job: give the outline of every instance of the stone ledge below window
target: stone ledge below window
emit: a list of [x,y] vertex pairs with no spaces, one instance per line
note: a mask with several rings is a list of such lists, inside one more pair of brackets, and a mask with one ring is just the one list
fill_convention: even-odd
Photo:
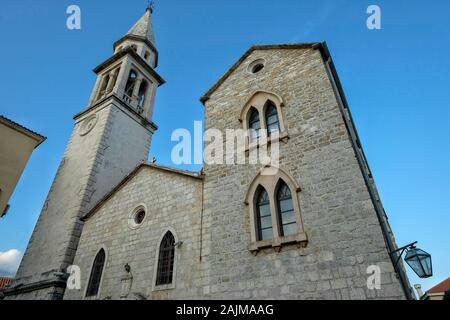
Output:
[[284,131],[278,134],[280,135],[277,137],[268,137],[266,141],[262,141],[247,143],[246,145],[245,152],[249,152],[251,150],[255,150],[253,149],[259,148],[263,146],[272,144],[275,140],[281,141],[285,143],[289,140],[289,136],[287,132],[288,131]]
[[170,290],[175,288],[175,284],[173,283],[171,283],[169,284],[155,285],[152,290],[153,291],[161,291]]
[[249,246],[249,250],[252,254],[256,256],[259,251],[266,249],[273,248],[275,252],[280,252],[282,247],[289,245],[297,244],[299,248],[306,248],[308,241],[306,233],[300,233],[295,235],[289,236],[277,237],[273,239],[253,242]]

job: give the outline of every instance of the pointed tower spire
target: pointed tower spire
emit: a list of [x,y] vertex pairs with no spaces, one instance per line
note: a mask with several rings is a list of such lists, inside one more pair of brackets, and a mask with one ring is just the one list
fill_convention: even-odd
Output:
[[151,15],[152,17],[153,9],[153,2],[151,2],[147,7],[145,13],[127,33],[127,35],[137,36],[138,37],[142,37],[146,40],[147,40],[153,44],[154,44],[154,36]]
[[115,42],[113,48],[115,54],[129,47],[133,48],[135,52],[149,64],[152,68],[156,68],[158,63],[158,52],[155,46],[154,34],[152,20],[153,6],[153,1],[151,1],[146,8],[144,15],[137,21],[121,39]]

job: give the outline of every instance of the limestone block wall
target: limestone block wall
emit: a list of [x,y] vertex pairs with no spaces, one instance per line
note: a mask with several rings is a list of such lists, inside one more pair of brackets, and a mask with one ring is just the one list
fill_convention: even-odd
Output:
[[141,123],[139,118],[133,116],[121,109],[120,105],[116,102],[111,109],[109,122],[110,124],[110,130],[105,133],[104,144],[99,153],[101,157],[98,162],[98,171],[96,174],[99,178],[95,180],[95,188],[90,201],[90,206],[87,208],[86,213],[108,192],[114,187],[139,164],[147,160],[152,136],[152,132]]
[[[88,212],[92,206],[125,176],[133,170],[138,164],[147,159],[151,136],[151,132],[113,103],[108,103],[77,119],[73,132],[37,223],[18,271],[14,284],[27,284],[54,278],[54,272],[61,268],[65,269],[73,260],[83,225],[79,220],[80,216]],[[86,119],[94,118],[92,128],[86,126]],[[44,291],[41,299],[48,299],[48,293]]]
[[[209,255],[210,283],[205,290],[208,298],[283,299],[369,299],[374,298],[405,299],[389,258],[377,217],[358,164],[341,114],[319,51],[311,49],[273,49],[253,51],[246,59],[211,96],[206,103],[205,129],[214,128],[221,130],[242,128],[239,117],[242,108],[257,89],[277,93],[284,101],[283,111],[289,137],[289,141],[280,143],[280,166],[294,178],[303,190],[298,194],[304,227],[309,239],[306,248],[300,248],[295,245],[284,246],[280,252],[269,249],[262,250],[255,257],[248,249],[250,242],[250,220],[248,207],[244,203],[246,192],[260,167],[252,165],[205,165],[205,219],[211,222]],[[366,271],[369,265],[379,265],[382,273],[382,290],[369,290],[366,285],[367,276]],[[247,67],[253,60],[265,59],[265,68],[256,74],[249,73]]]
[[[93,261],[98,251],[102,248],[107,252],[107,257],[99,294],[95,299],[121,299],[121,280],[125,273],[124,266],[127,262],[130,266],[133,279],[126,298],[135,300],[138,293],[148,299],[171,299],[183,297],[198,297],[202,287],[198,285],[198,279],[203,274],[200,259],[200,236],[202,180],[151,167],[144,167],[130,180],[91,217],[85,223],[74,263],[81,268],[82,290],[67,290],[63,299],[84,299],[88,280]],[[160,241],[167,230],[171,231],[178,241],[184,242],[176,251],[174,288],[167,290],[155,290],[155,269],[157,265],[157,252]],[[130,228],[129,220],[133,210],[140,206],[146,207],[146,216],[142,224],[136,228]]]
[[[305,248],[287,244],[278,251],[271,248],[261,250],[255,256],[249,249],[251,235],[249,208],[244,202],[249,187],[260,169],[259,165],[205,165],[203,180],[156,166],[144,165],[83,224],[77,219],[96,203],[129,172],[143,155],[147,156],[150,138],[129,114],[124,113],[120,105],[99,111],[98,123],[86,137],[100,129],[97,143],[81,143],[76,127],[66,154],[71,161],[63,161],[45,207],[30,245],[31,249],[46,248],[56,250],[61,258],[75,257],[73,263],[81,268],[81,290],[65,290],[64,299],[84,299],[93,259],[102,247],[106,253],[106,263],[98,295],[95,299],[112,299],[144,297],[148,299],[266,299],[405,299],[404,295],[389,258],[380,226],[345,124],[319,51],[311,49],[290,49],[255,50],[230,75],[210,97],[205,106],[205,129],[215,128],[223,131],[243,128],[239,118],[245,104],[258,89],[271,92],[283,98],[282,114],[288,137],[280,143],[280,167],[291,176],[301,188],[298,197],[304,228],[309,240]],[[162,290],[155,286],[158,245],[167,230],[171,230],[182,246],[177,248],[173,287]],[[42,252],[43,258],[34,250],[29,249],[24,259],[26,267],[38,263],[35,271],[18,270],[25,275],[50,269],[44,259],[53,260],[49,252]],[[381,271],[381,290],[367,289],[367,267],[377,265]],[[62,243],[75,243],[79,246],[59,245],[54,240],[67,233],[53,230],[52,221],[56,227],[74,226],[76,234]],[[142,225],[136,228],[129,227],[130,214],[139,206],[146,207],[146,217]],[[258,59],[263,59],[265,67],[255,75],[248,71],[248,65]],[[128,289],[123,287],[124,267],[127,262],[131,268],[132,281]],[[73,186],[81,186],[81,196],[70,198],[78,189]],[[64,205],[75,206],[71,211],[63,211]],[[49,290],[43,290],[41,294],[49,294]],[[68,212],[60,217],[57,212]]]

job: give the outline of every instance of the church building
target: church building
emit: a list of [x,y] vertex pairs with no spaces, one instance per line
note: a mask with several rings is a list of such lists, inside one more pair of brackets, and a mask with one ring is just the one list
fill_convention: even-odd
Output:
[[[263,174],[267,167],[255,164],[205,164],[200,172],[192,172],[147,162],[153,133],[158,129],[152,118],[156,91],[166,81],[157,73],[158,55],[152,24],[152,8],[147,8],[146,12],[128,32],[114,44],[112,56],[94,69],[97,79],[86,108],[74,116],[74,129],[20,266],[15,280],[4,293],[7,299],[270,299],[411,299],[412,292],[402,264],[395,265],[396,256],[389,254],[397,247],[353,122],[351,114],[326,44],[322,42],[252,46],[201,98],[205,114],[204,128],[222,131],[236,129],[276,132],[267,143],[279,143],[279,166],[274,175]],[[73,276],[79,274],[79,289]],[[258,140],[248,143],[259,148]]]

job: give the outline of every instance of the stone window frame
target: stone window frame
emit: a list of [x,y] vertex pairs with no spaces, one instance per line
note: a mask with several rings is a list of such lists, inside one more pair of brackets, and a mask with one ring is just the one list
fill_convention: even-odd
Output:
[[[284,245],[296,244],[300,247],[306,247],[308,240],[307,236],[305,232],[301,213],[301,209],[299,195],[301,188],[292,176],[280,168],[268,167],[264,167],[258,173],[249,186],[245,199],[245,204],[248,208],[250,223],[250,240],[249,249],[255,256],[261,249],[273,248],[278,253]],[[293,205],[295,213],[297,226],[297,235],[281,236],[280,229],[280,219],[277,206],[277,192],[280,181],[283,181],[289,188],[291,192]],[[263,187],[267,192],[269,196],[270,208],[272,219],[273,237],[269,240],[258,240],[258,230],[256,201],[260,187]]]
[[154,266],[153,274],[152,287],[152,291],[157,291],[172,290],[176,288],[177,269],[179,258],[179,249],[175,245],[175,250],[173,266],[173,270],[172,281],[170,284],[160,285],[156,285],[157,279],[157,275],[159,259],[160,248],[162,241],[165,236],[167,232],[171,232],[174,238],[175,243],[179,242],[179,238],[173,227],[167,227],[163,232],[159,238],[156,247]]
[[[86,285],[83,296],[85,300],[94,300],[99,299],[102,289],[103,282],[105,277],[105,272],[108,261],[109,254],[107,249],[106,246],[102,245],[95,253],[94,257],[92,258],[89,266],[90,266],[89,274],[88,275]],[[105,254],[105,259],[101,275],[101,277],[98,289],[97,295],[91,296],[87,296],[87,292],[89,285],[89,280],[90,280],[93,269],[94,263],[96,259],[97,256],[102,249],[104,249],[103,250]]]
[[144,55],[144,60],[148,62],[149,62],[150,54],[151,53],[147,50],[145,50]]
[[[265,59],[261,58],[259,58],[249,63],[247,69],[248,72],[253,75],[257,75],[261,73],[265,69],[266,63]],[[256,67],[260,67],[259,70],[255,70]]]
[[[128,73],[124,88],[124,94],[130,98],[132,99],[133,92],[135,88],[137,80],[139,76],[139,72],[135,68],[131,67]],[[133,80],[131,80],[133,72],[135,75],[135,80],[134,78],[132,85],[131,82]],[[128,94],[127,90],[131,91],[131,95],[128,95]]]
[[96,103],[113,93],[115,91],[118,78],[122,65],[122,63],[120,62],[111,66],[100,74],[97,82],[95,86],[92,102]]
[[[148,214],[148,212],[147,207],[145,203],[141,203],[134,207],[134,208],[131,212],[128,218],[128,225],[130,229],[136,229],[142,226],[147,218]],[[138,212],[143,211],[145,212],[145,214],[144,218],[140,224],[137,224],[135,221],[135,217]]]
[[[126,79],[122,94],[123,98],[122,100],[137,111],[140,114],[142,114],[149,109],[150,102],[152,98],[154,89],[154,83],[139,67],[132,63],[128,71],[128,75]],[[142,106],[139,105],[139,94],[141,89],[145,84],[145,91],[143,92],[144,100]],[[133,84],[129,86],[128,85],[131,81],[131,77],[132,73],[136,74]],[[130,92],[131,90],[131,95],[128,94],[127,87]]]
[[267,139],[261,139],[258,141],[250,141],[250,134],[247,135],[245,145],[245,150],[247,151],[251,149],[259,147],[260,145],[269,144],[276,139],[286,142],[289,138],[287,127],[285,123],[285,111],[284,113],[285,106],[284,102],[280,95],[272,92],[261,90],[254,92],[244,105],[239,116],[239,120],[242,124],[244,132],[248,132],[249,128],[249,119],[252,108],[256,109],[259,114],[260,126],[260,130],[265,130],[267,133],[266,116],[266,110],[269,100],[276,107],[278,116],[280,131],[278,135],[267,136]]

